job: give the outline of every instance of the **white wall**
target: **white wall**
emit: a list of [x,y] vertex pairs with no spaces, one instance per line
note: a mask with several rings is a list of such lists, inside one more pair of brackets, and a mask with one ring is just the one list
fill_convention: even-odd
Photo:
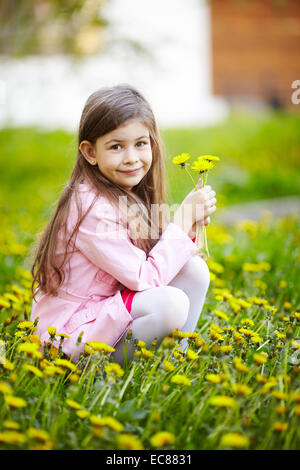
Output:
[[[41,57],[34,56],[18,60],[10,59],[0,59],[0,126],[39,125],[52,128],[61,127],[72,130],[77,128],[82,108],[89,94],[102,86],[113,85],[126,82],[136,86],[150,102],[160,126],[213,124],[227,116],[228,106],[224,99],[211,96],[211,64],[209,7],[205,0],[109,0],[105,6],[104,15],[111,23],[105,35],[104,52],[98,56],[78,61],[63,56]],[[145,56],[137,56],[123,39],[125,38],[139,42],[152,53],[152,60]]]

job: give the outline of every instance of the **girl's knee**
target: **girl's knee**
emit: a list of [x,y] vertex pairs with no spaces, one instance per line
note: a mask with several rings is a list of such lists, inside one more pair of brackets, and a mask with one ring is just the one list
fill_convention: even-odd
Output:
[[210,272],[207,263],[199,256],[194,256],[183,266],[182,271],[183,275],[187,277],[192,284],[197,288],[203,289],[206,292],[208,288],[210,283]]
[[166,329],[171,332],[176,328],[180,329],[185,323],[187,319],[190,305],[190,301],[188,296],[181,289],[171,286],[161,286],[161,300],[160,317],[163,322]]

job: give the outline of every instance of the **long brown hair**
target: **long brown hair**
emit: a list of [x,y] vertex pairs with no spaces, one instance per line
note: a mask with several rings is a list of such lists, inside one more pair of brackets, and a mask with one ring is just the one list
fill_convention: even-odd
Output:
[[[80,120],[78,135],[78,147],[81,141],[86,140],[94,144],[98,138],[114,130],[130,119],[137,119],[147,127],[149,131],[152,153],[152,163],[150,169],[140,182],[131,191],[127,191],[104,176],[98,166],[91,166],[78,148],[76,161],[70,178],[59,197],[55,211],[32,251],[34,259],[31,271],[33,277],[32,288],[33,299],[40,290],[46,294],[57,295],[57,290],[65,280],[64,267],[67,262],[67,256],[73,254],[67,250],[71,246],[72,238],[77,234],[79,226],[97,200],[98,196],[103,195],[115,206],[118,202],[120,196],[127,196],[127,208],[130,209],[131,204],[137,204],[143,216],[139,218],[141,226],[141,233],[152,233],[150,227],[155,227],[156,233],[160,236],[166,223],[168,223],[168,214],[151,211],[151,204],[161,205],[167,203],[167,195],[165,177],[164,147],[151,107],[144,97],[132,86],[125,84],[102,88],[93,93],[86,102]],[[83,180],[88,182],[96,194],[87,211],[83,215],[78,192],[79,185]],[[68,239],[67,230],[67,223],[71,199],[74,195],[79,216],[72,233]],[[149,237],[134,237],[131,242],[148,253],[157,242],[158,238],[153,239]],[[62,262],[58,262],[56,251],[59,230],[62,230],[65,249]],[[34,294],[34,285],[38,285]]]

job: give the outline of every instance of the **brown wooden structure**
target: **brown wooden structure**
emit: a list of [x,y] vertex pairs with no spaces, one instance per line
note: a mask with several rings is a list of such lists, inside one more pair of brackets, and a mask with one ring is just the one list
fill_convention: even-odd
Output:
[[293,108],[300,112],[300,105],[293,104],[291,100],[292,93],[295,91],[291,86],[295,80],[300,80],[300,0],[210,0],[211,12],[212,73],[213,77],[213,93],[230,99],[251,99],[265,102],[275,107]]

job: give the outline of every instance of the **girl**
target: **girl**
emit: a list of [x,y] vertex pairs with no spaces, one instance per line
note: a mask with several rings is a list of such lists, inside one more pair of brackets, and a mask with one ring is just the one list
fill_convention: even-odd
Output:
[[[208,226],[210,214],[216,210],[215,192],[208,186],[188,194],[176,212],[171,222],[167,215],[151,210],[166,203],[165,176],[162,143],[152,110],[143,96],[131,86],[120,85],[100,89],[91,95],[84,106],[79,127],[77,159],[70,179],[59,198],[56,210],[39,240],[31,272],[33,277],[32,291],[33,297],[31,321],[39,317],[38,333],[42,342],[49,342],[48,326],[55,327],[58,334],[68,335],[63,342],[63,352],[77,360],[87,341],[104,342],[115,348],[113,359],[121,365],[124,360],[125,337],[130,328],[133,336],[127,352],[127,359],[132,359],[135,339],[144,340],[149,347],[155,337],[158,347],[164,337],[177,328],[183,331],[193,331],[197,325],[209,284],[209,270],[204,260],[195,253],[199,250],[193,240],[196,221]],[[182,340],[182,348],[187,346],[187,340]],[[82,332],[81,342],[76,341]],[[35,281],[38,288],[33,292]],[[131,217],[133,207],[135,216]],[[54,345],[58,346],[58,338]]]

